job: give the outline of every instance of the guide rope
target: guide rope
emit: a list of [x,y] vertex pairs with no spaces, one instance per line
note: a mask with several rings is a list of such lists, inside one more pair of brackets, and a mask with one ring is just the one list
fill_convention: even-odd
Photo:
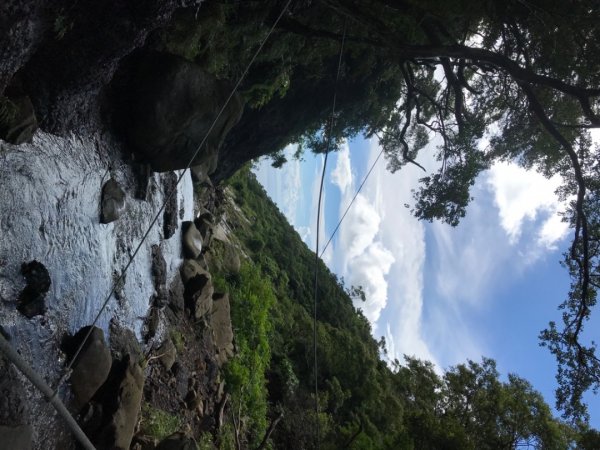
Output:
[[288,0],[284,7],[276,19],[241,75],[200,143],[184,169],[181,171],[173,188],[168,194],[141,239],[118,278],[113,284],[111,289],[102,304],[102,306],[96,315],[88,331],[65,369],[64,375],[60,378],[52,395],[53,398],[61,385],[68,377],[72,368],[84,346],[91,335],[93,328],[96,324],[118,286],[123,280],[126,273],[157,221],[166,206],[176,192],[179,184],[189,169],[201,150],[213,129],[246,76],[249,70],[262,50],[264,46],[290,5],[293,0]]
[[318,201],[316,232],[316,242],[315,259],[314,282],[313,329],[314,376],[315,404],[315,438],[316,448],[319,449],[320,439],[319,412],[318,389],[318,371],[317,348],[317,309],[318,287],[319,238],[319,232],[321,208],[323,188],[326,169],[328,156],[330,149],[335,117],[335,110],[337,98],[337,87],[340,76],[342,57],[344,48],[346,33],[346,22],[344,22],[344,26],[339,55],[333,97],[332,108],[325,152],[324,162],[321,176]]

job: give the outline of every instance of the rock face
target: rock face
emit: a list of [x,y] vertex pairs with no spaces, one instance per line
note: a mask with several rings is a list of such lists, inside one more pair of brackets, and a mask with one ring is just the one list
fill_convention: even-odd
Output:
[[100,222],[106,224],[117,220],[123,212],[125,208],[125,194],[117,182],[112,178],[104,184],[102,191],[101,216]]
[[212,308],[212,298],[214,290],[210,274],[200,266],[200,264],[194,260],[185,260],[181,270],[181,275],[185,286],[184,295],[186,306],[191,312],[194,318],[199,319],[206,315]]
[[14,427],[0,426],[0,450],[30,450],[32,447],[32,429],[28,424]]
[[[112,363],[112,359],[110,351],[104,339],[104,333],[100,328],[94,327],[73,368],[73,372],[71,378],[71,384],[75,399],[75,407],[79,409],[89,402],[92,397],[106,380],[109,374]],[[73,338],[78,346],[81,341],[88,331],[90,327],[84,327]]]
[[36,260],[34,260],[28,263],[24,263],[21,268],[21,273],[24,275],[27,285],[20,294],[17,307],[20,312],[29,318],[46,313],[45,297],[50,287],[51,283],[50,277],[48,271],[44,265]]
[[191,161],[193,166],[209,162],[208,173],[213,172],[216,168],[218,150],[230,129],[238,122],[244,107],[240,95],[234,95],[213,128],[197,157],[192,160],[195,153],[232,90],[230,85],[216,79],[198,66],[180,57],[156,52],[147,52],[136,61],[129,88],[127,92],[129,122],[124,129],[130,142],[141,158],[151,164],[153,169],[160,172],[185,168]]
[[233,356],[234,351],[233,342],[233,333],[230,314],[230,310],[229,295],[217,293],[213,297],[211,320],[211,325],[213,332],[214,340],[217,352],[217,361],[221,367],[229,358]]
[[182,225],[183,237],[182,235],[183,253],[186,258],[196,259],[200,256],[202,249],[202,236],[199,231],[195,226],[194,222],[183,222]]

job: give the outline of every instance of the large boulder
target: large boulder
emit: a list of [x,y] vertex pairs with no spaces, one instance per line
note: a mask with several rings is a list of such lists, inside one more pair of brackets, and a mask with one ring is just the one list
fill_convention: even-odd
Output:
[[[93,327],[90,335],[76,361],[73,367],[73,372],[71,376],[71,386],[73,391],[75,406],[77,410],[81,409],[93,396],[106,380],[109,374],[112,363],[112,357],[108,346],[105,341],[103,330],[97,327]],[[83,327],[73,338],[74,347],[78,346],[84,337],[89,331],[89,327]]]
[[192,161],[194,155],[233,89],[228,83],[217,79],[197,65],[177,56],[156,52],[149,52],[138,57],[130,82],[128,93],[128,122],[124,129],[138,156],[149,163],[155,171],[167,171],[185,168],[190,162],[194,165],[208,164],[207,168],[210,173],[216,169],[218,150],[229,131],[240,119],[243,108],[243,103],[238,93],[233,96],[213,127],[200,152]]
[[184,257],[188,258],[195,259],[199,257],[201,253],[203,244],[202,237],[199,231],[196,227],[194,223],[195,222],[187,221],[182,223],[182,229],[183,233],[182,240]]
[[144,384],[144,376],[141,366],[127,354],[124,359],[116,363],[118,367],[114,370],[106,384],[104,385],[101,399],[103,415],[102,419],[95,419],[94,422],[100,422],[100,427],[93,440],[96,447],[100,449],[123,450],[129,450],[140,410]]

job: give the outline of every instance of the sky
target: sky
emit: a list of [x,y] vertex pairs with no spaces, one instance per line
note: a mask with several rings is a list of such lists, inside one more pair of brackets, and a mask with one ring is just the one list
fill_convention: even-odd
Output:
[[[569,289],[569,274],[558,264],[571,239],[570,231],[559,215],[565,208],[553,191],[562,183],[559,177],[548,179],[535,172],[528,172],[512,163],[498,163],[478,177],[472,189],[473,200],[468,208],[466,216],[456,228],[439,222],[429,223],[416,220],[406,205],[413,205],[412,191],[426,172],[409,164],[393,175],[381,157],[334,238],[323,254],[323,259],[332,271],[345,279],[347,285],[361,285],[368,301],[356,303],[371,322],[375,339],[385,336],[389,358],[402,361],[404,354],[430,360],[441,370],[468,360],[481,361],[482,356],[494,358],[503,379],[510,373],[515,373],[531,382],[553,407],[554,401],[556,362],[548,350],[539,346],[538,334],[552,320],[560,322],[558,306],[566,297]],[[315,248],[318,195],[324,156],[305,153],[301,161],[291,158],[296,148],[290,147],[285,150],[289,162],[279,169],[272,168],[268,159],[261,160],[255,170],[258,179],[310,248]],[[320,232],[320,253],[380,150],[377,142],[359,137],[328,157],[323,197]],[[600,403],[597,396],[588,395],[591,425],[600,430]],[[436,170],[437,164],[432,152],[420,155],[419,162],[428,172]],[[599,327],[588,326],[597,342]]]

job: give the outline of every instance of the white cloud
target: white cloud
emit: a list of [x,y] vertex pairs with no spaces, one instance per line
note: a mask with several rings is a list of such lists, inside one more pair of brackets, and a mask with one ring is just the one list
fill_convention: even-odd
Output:
[[337,154],[337,162],[335,167],[331,174],[331,179],[334,184],[337,185],[342,193],[346,191],[352,184],[353,180],[350,157],[350,152],[348,144],[344,144],[341,150]]
[[520,240],[525,223],[535,221],[538,217],[543,217],[543,222],[536,237],[539,244],[549,249],[555,248],[555,244],[565,236],[569,226],[560,220],[559,213],[563,208],[555,193],[556,189],[562,184],[562,178],[557,175],[549,179],[534,171],[528,171],[513,163],[495,163],[489,171],[488,182],[495,195],[495,202],[498,208],[502,226],[509,237],[511,244],[515,244]]
[[303,194],[301,172],[301,162],[293,157],[298,145],[290,145],[285,148],[283,152],[288,162],[278,169],[272,168],[270,158],[263,158],[255,171],[258,180],[266,189],[269,195],[293,226],[298,226],[297,213],[304,203]]

